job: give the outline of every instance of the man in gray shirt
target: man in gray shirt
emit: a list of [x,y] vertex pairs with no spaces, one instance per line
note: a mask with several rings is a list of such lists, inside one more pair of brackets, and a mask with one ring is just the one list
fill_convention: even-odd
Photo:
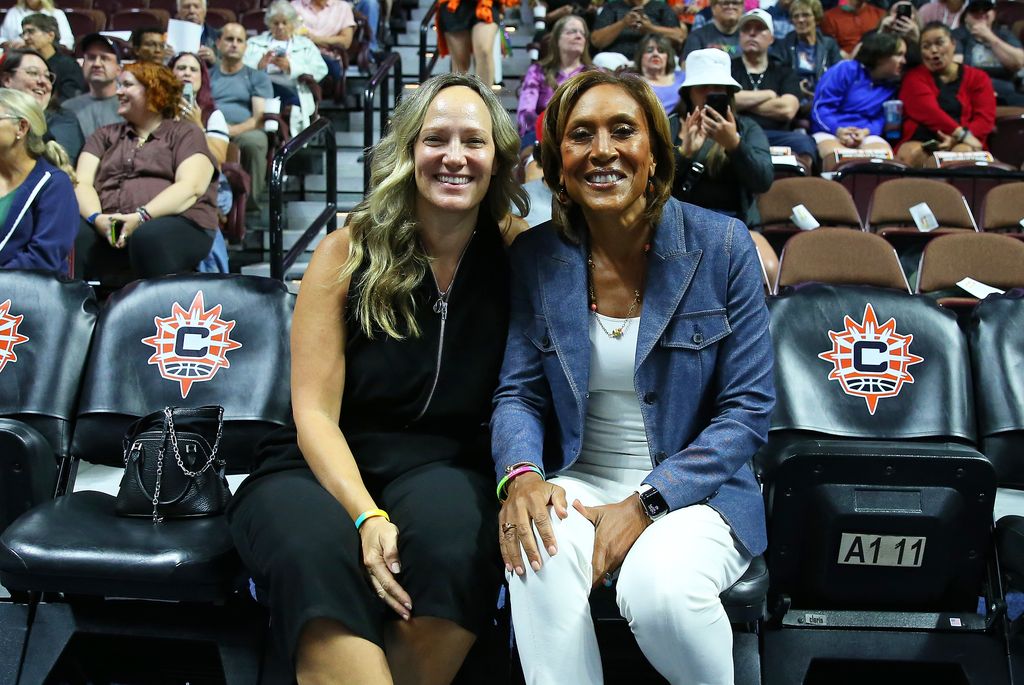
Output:
[[273,97],[273,87],[267,74],[244,65],[242,59],[246,51],[247,38],[245,29],[239,23],[229,23],[222,27],[217,46],[220,56],[220,63],[210,69],[212,94],[216,105],[223,113],[228,124],[231,141],[239,147],[241,166],[250,174],[252,192],[249,197],[247,211],[259,211],[258,200],[262,197],[266,184],[266,159],[268,148],[268,140],[263,128],[263,117],[265,100]]
[[83,55],[83,75],[88,86],[88,92],[63,102],[63,107],[76,114],[84,137],[88,138],[97,128],[122,121],[117,113],[116,80],[121,71],[120,51],[110,39],[98,33],[93,33],[83,38],[80,45]]

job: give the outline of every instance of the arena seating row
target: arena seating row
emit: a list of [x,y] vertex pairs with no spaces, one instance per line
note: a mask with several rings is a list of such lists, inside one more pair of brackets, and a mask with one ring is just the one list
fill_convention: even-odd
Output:
[[[1024,426],[1024,379],[1007,372],[1024,366],[1020,341],[1024,320],[1021,293],[989,297],[975,309],[965,335],[952,312],[905,289],[811,283],[769,299],[778,397],[768,445],[754,463],[764,485],[770,529],[771,624],[760,625],[765,606],[764,567],[727,601],[731,619],[760,629],[737,637],[756,680],[761,652],[767,682],[799,682],[794,674],[818,657],[900,659],[912,648],[938,662],[962,655],[961,669],[983,682],[1002,682],[1007,667],[1000,581],[991,529],[995,487],[1024,485],[1018,445]],[[186,276],[137,282],[113,296],[101,310],[88,286],[32,272],[6,272],[0,276],[0,440],[19,467],[0,469],[1,526],[18,517],[0,538],[0,580],[19,601],[1,604],[0,681],[25,657],[21,682],[42,682],[74,633],[140,634],[217,642],[229,682],[255,682],[266,620],[243,591],[247,582],[221,518],[161,523],[115,517],[112,496],[89,492],[67,493],[77,459],[119,467],[123,457],[121,438],[131,420],[168,405],[222,404],[226,407],[224,449],[231,472],[249,471],[256,441],[288,419],[288,338],[292,296],[275,280],[232,276]],[[1003,526],[1011,558],[1018,540],[1011,520]],[[97,602],[97,597],[148,601],[144,610],[134,602]],[[847,629],[852,637],[837,640],[836,632]]]

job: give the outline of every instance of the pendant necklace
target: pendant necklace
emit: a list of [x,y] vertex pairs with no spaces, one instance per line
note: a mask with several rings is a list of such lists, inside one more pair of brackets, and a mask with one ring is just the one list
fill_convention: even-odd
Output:
[[[641,301],[641,293],[639,289],[634,290],[634,298],[629,307],[625,316],[620,325],[609,330],[603,323],[599,314],[593,275],[596,268],[593,259],[592,254],[588,249],[587,260],[589,269],[588,278],[588,287],[590,299],[589,308],[594,314],[600,328],[608,337],[616,340],[622,338],[633,320],[633,315]],[[645,257],[650,249],[650,244],[645,244],[643,248]]]

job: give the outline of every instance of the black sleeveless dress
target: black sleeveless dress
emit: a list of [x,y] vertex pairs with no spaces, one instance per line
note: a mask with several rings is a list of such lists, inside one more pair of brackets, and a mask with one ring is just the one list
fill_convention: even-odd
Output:
[[[400,583],[412,597],[412,615],[444,618],[477,633],[493,613],[503,571],[497,544],[497,513],[487,425],[502,359],[508,323],[508,264],[497,225],[483,217],[462,258],[448,295],[446,312],[438,303],[439,293],[429,270],[415,293],[420,336],[397,341],[380,334],[368,339],[354,320],[356,288],[351,288],[347,316],[346,377],[340,424],[369,491],[399,529]],[[347,511],[317,481],[298,450],[294,426],[277,431],[262,445],[260,466],[240,487],[226,511],[234,540],[256,586],[258,598],[269,606],[275,633],[293,664],[302,627],[313,618],[336,619],[354,633],[384,647],[384,621],[399,618],[370,590],[361,561],[360,538]]]

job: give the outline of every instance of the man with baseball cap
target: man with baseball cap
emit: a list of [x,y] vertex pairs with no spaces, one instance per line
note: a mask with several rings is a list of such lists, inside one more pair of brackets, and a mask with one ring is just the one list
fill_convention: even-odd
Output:
[[88,92],[63,102],[64,107],[76,114],[84,136],[88,138],[98,127],[122,121],[117,113],[116,80],[121,70],[121,53],[116,43],[111,39],[99,33],[92,33],[81,39],[79,48],[83,56],[82,72],[88,88]]
[[961,25],[953,31],[953,37],[956,41],[956,55],[961,56],[964,64],[981,69],[989,75],[997,95],[997,103],[1024,107],[1024,96],[1014,84],[1015,75],[1024,65],[1024,50],[1020,41],[1010,30],[1003,26],[995,26],[995,6],[991,0],[972,0],[967,6],[962,18]]
[[792,121],[799,109],[800,91],[799,75],[788,65],[769,57],[769,50],[774,41],[772,16],[763,9],[753,9],[742,16],[738,23],[738,30],[741,55],[732,60],[732,75],[742,88],[735,96],[736,110],[750,117],[760,125],[768,138],[770,145],[789,147],[809,172],[816,156],[816,143],[803,131],[790,130]]

